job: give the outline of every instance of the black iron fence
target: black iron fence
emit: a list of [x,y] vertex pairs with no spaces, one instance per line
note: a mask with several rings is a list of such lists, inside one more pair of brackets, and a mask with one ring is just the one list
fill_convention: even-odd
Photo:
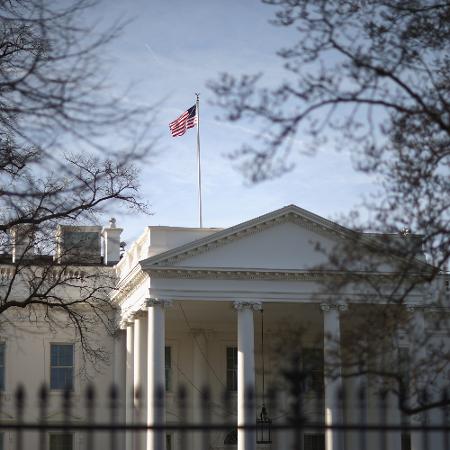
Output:
[[112,386],[104,396],[97,394],[91,386],[81,393],[72,391],[54,392],[43,386],[37,396],[29,396],[23,387],[19,387],[11,397],[5,394],[0,397],[0,450],[148,450],[147,438],[149,433],[158,434],[167,450],[231,450],[235,448],[240,434],[252,434],[250,439],[257,442],[257,448],[279,450],[317,450],[328,449],[332,440],[334,450],[450,450],[450,410],[447,392],[443,392],[438,402],[434,401],[440,407],[429,407],[424,403],[421,411],[414,415],[406,414],[398,409],[398,401],[391,392],[369,393],[364,389],[352,393],[340,392],[332,402],[333,421],[327,420],[329,406],[322,395],[298,390],[296,394],[272,390],[263,398],[251,395],[246,399],[246,407],[256,415],[252,424],[238,426],[236,393],[227,391],[223,394],[205,389],[194,394],[182,387],[176,393],[160,391],[155,394],[155,405],[165,404],[165,423],[147,426],[145,395],[131,395],[127,413],[123,392]]

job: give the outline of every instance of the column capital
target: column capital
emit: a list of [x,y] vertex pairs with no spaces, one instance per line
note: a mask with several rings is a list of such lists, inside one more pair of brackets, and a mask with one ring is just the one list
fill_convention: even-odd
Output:
[[147,310],[147,306],[143,306],[138,310],[133,313],[133,319],[140,319],[147,316],[145,314]]
[[125,330],[128,326],[132,326],[134,322],[134,314],[132,313],[127,313],[122,319],[119,323],[119,327],[120,329]]
[[332,310],[336,310],[340,312],[344,312],[348,310],[348,305],[345,303],[338,303],[334,304],[328,303],[321,303],[320,305],[320,309],[325,312]]
[[146,299],[145,304],[146,308],[154,307],[155,306],[162,306],[160,307],[167,308],[173,306],[173,301],[171,300],[165,299],[150,298]]
[[234,301],[233,304],[233,308],[238,311],[240,311],[245,309],[249,309],[254,311],[258,311],[262,310],[262,302],[254,301],[256,302],[246,301]]
[[411,313],[415,312],[419,310],[423,311],[426,309],[426,305],[417,303],[407,303],[409,304],[405,304],[406,310]]

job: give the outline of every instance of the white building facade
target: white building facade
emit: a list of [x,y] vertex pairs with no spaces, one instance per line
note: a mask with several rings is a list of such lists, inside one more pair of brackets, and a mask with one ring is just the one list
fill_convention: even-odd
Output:
[[[286,374],[293,362],[311,373],[303,382],[303,409],[310,419],[329,425],[380,421],[374,378],[366,369],[349,377],[347,363],[355,343],[355,328],[378,306],[402,309],[411,329],[448,349],[450,338],[440,330],[434,330],[432,318],[435,314],[448,315],[447,305],[436,304],[434,294],[445,281],[438,279],[432,287],[420,282],[395,304],[370,290],[361,280],[374,280],[377,287],[391,285],[402,258],[374,251],[380,243],[374,236],[357,234],[300,208],[291,205],[227,229],[159,227],[149,226],[116,264],[121,231],[113,225],[103,231],[106,246],[103,255],[117,278],[110,295],[119,327],[113,337],[99,330],[97,336],[111,353],[110,363],[95,367],[94,384],[100,393],[112,382],[126,395],[120,418],[128,423],[155,425],[176,425],[184,420],[200,425],[206,420],[200,392],[207,386],[211,396],[206,409],[210,422],[236,423],[238,429],[210,431],[206,448],[221,450],[290,449],[301,439],[304,450],[360,450],[360,436],[355,432],[304,430],[300,438],[288,430],[276,430],[276,425],[286,423],[292,413],[292,382]],[[57,329],[51,334],[42,326],[42,337],[35,339],[38,327],[24,320],[25,328],[13,338],[11,334],[18,326],[13,322],[6,331],[4,363],[7,385],[15,381],[36,388],[42,381],[56,386],[64,368],[76,367],[77,357],[76,333]],[[158,429],[153,431],[118,436],[119,447],[127,450],[200,449],[206,440],[202,433],[178,433],[170,430]],[[332,260],[345,241],[373,253],[370,262],[376,261],[376,271],[365,261],[351,261],[349,270],[338,270]],[[266,402],[273,428],[270,442],[259,443],[254,427],[270,386],[277,390],[277,402]],[[416,347],[405,328],[400,327],[389,347],[398,355],[407,350],[410,365],[426,358],[423,348]],[[398,429],[387,434],[385,449],[425,449],[421,433],[404,434]],[[382,420],[400,426],[405,421],[394,395],[388,394]],[[178,392],[180,386],[186,386],[189,401],[184,416],[180,416]],[[85,438],[75,433],[66,450],[85,448]],[[442,437],[430,436],[430,449],[444,449]],[[450,373],[447,369],[436,375],[438,384],[445,387]],[[422,254],[413,262],[418,272],[428,270]],[[367,440],[367,449],[382,448],[377,436]],[[83,380],[74,376],[74,394],[80,396]],[[337,396],[343,390],[348,393],[345,412]],[[427,415],[428,424],[441,419],[440,410]],[[73,410],[74,420],[83,420],[82,404]],[[359,391],[364,392],[365,411],[359,410]],[[407,419],[409,423],[422,423],[423,417],[417,414]],[[109,448],[107,438],[98,440],[95,448]],[[36,372],[27,370],[29,362],[37,360]],[[4,438],[4,449],[13,444],[14,437]],[[106,418],[108,413],[105,405],[98,415]],[[22,365],[10,363],[14,353]],[[228,392],[228,402],[221,401],[223,392]],[[14,411],[7,409],[10,419],[14,419]],[[371,343],[364,342],[360,347],[367,349]],[[352,282],[342,280],[350,274]]]

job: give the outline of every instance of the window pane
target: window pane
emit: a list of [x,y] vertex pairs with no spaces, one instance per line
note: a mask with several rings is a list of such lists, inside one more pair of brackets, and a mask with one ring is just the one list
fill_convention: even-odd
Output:
[[51,366],[73,366],[73,344],[51,344]]
[[72,389],[73,385],[73,368],[51,368],[51,389]]
[[73,389],[73,344],[51,344],[51,357],[50,380],[50,385],[51,389]]
[[66,434],[52,434],[50,435],[49,444],[49,450],[73,450],[73,435],[68,433],[64,433]]
[[226,367],[227,373],[226,372],[227,386],[227,390],[232,391],[237,391],[237,347],[227,347],[226,363]]
[[172,389],[172,376],[171,347],[167,346],[165,348],[165,390],[167,391],[171,391]]
[[307,450],[325,450],[325,440],[324,435],[320,434],[306,434],[304,437],[304,449]]

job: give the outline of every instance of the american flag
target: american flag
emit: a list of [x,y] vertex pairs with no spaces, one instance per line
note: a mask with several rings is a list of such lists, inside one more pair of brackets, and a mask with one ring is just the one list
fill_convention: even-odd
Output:
[[169,124],[170,130],[173,137],[181,136],[185,133],[187,129],[192,128],[197,124],[196,105],[194,105],[182,114],[175,120]]

